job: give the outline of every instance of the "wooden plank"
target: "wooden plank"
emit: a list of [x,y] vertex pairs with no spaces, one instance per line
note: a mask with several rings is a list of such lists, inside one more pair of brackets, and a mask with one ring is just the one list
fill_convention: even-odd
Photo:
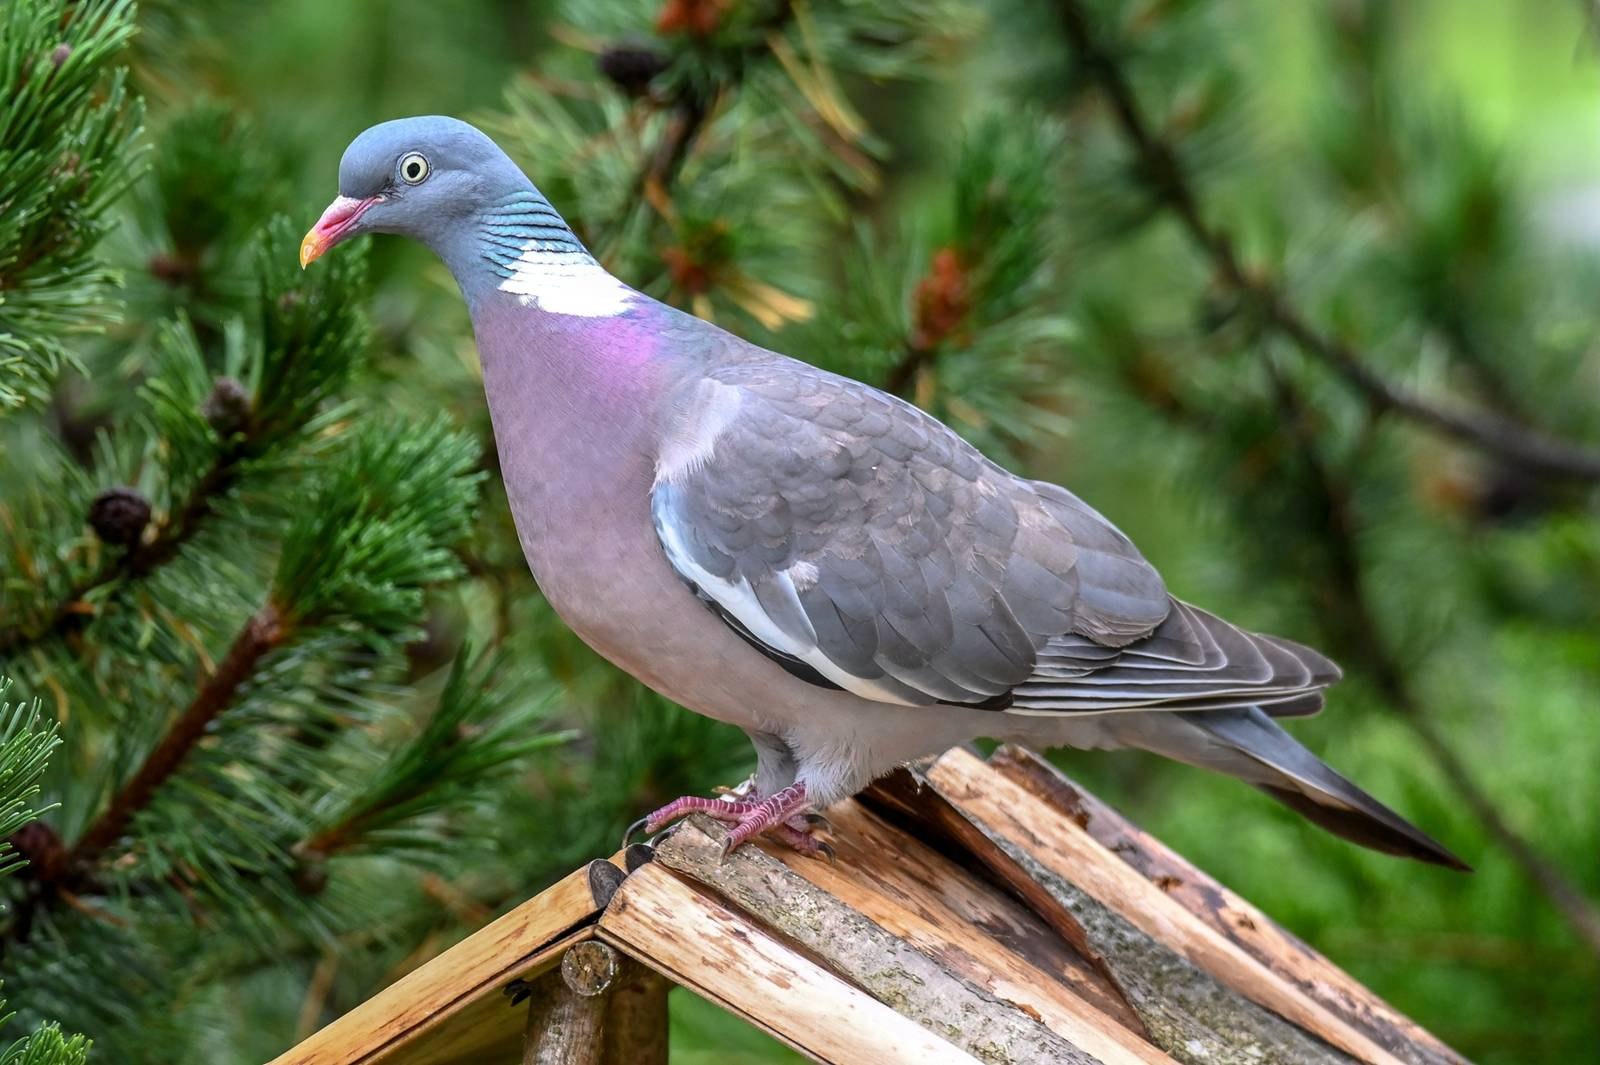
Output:
[[[1027,907],[980,874],[967,869],[849,800],[828,809],[837,862],[821,862],[764,842],[761,847],[795,874],[961,979],[1041,1023],[1072,1044],[1102,1060],[1170,1061],[1147,1040],[1140,1020],[1106,977]],[[777,907],[792,906],[801,893],[798,887],[785,885],[765,900],[745,889],[734,901],[787,935],[789,921]],[[814,944],[801,939],[802,944],[832,964],[837,945],[826,938]],[[856,972],[841,970],[845,975],[873,990]]]
[[[1018,888],[1030,883],[1043,890],[1090,941],[1082,949],[1098,952],[1129,993],[1129,975],[1149,982],[1137,1007],[1149,1025],[1173,1026],[1170,1033],[1151,1032],[1174,1056],[1183,1058],[1181,1039],[1191,1037],[1195,1019],[1224,1041],[1270,1048],[1275,1060],[1336,1061],[1315,1043],[1296,1042],[1284,1028],[1272,1029],[1270,1013],[1253,1016],[1227,1001],[1207,1002],[1212,996],[1192,979],[1195,970],[1351,1056],[1374,1065],[1401,1065],[1398,1058],[1359,1030],[1282,979],[1119,859],[1079,826],[966,750],[954,749],[926,769],[926,779],[940,795],[1026,874]],[[1190,963],[1192,970],[1163,966],[1158,956],[1134,964],[1130,927]]]
[[1060,812],[1197,917],[1291,985],[1347,1021],[1409,1065],[1465,1065],[1465,1059],[1256,908],[1074,782],[1040,755],[1019,746],[1005,745],[988,760],[996,770]]
[[[861,869],[850,865],[853,853],[842,856],[844,872],[829,885],[841,894],[814,884],[769,853],[744,847],[723,859],[720,853],[724,827],[695,819],[657,846],[657,861],[710,887],[741,910],[916,1024],[994,1065],[1086,1065],[1098,1061],[1113,1065],[1171,1063],[1169,1058],[1035,968],[1030,987],[1021,979],[1006,987],[1026,1002],[1021,1007],[966,979],[947,962],[972,952],[996,956],[1008,953],[981,930],[962,925],[947,915],[929,914],[926,925],[948,924],[942,933],[932,932],[933,951],[922,951],[869,918],[852,904],[859,899],[871,905],[872,892],[861,889]],[[910,900],[875,909],[907,912],[917,904]],[[849,828],[840,825],[839,844],[854,843]],[[903,837],[887,846],[916,845]],[[1019,961],[1012,971],[1019,975],[1029,967]],[[845,817],[849,811],[841,806],[828,811]],[[1046,1011],[1061,1028],[1044,1023]],[[827,867],[811,859],[806,865]]]
[[1281,1063],[1349,1063],[1349,1058],[1230,989],[1023,852],[1016,843],[973,820],[946,799],[927,779],[907,772],[877,783],[869,796],[903,821],[907,819],[981,861],[1064,937],[1095,962],[1139,1016],[1149,1038],[1179,1061],[1210,1065],[1216,1061],[1265,1060]]
[[698,891],[657,862],[635,871],[619,889],[599,921],[602,937],[681,985],[746,1018],[819,1061],[836,1065],[941,1065],[975,1065],[977,1059],[937,1037],[771,936],[749,917]]
[[[1021,902],[982,873],[965,868],[927,844],[890,825],[854,800],[845,800],[826,811],[836,830],[831,836],[838,860],[833,863],[815,861],[787,848],[762,842],[761,846],[796,873],[974,985],[1039,1015],[1052,1029],[1072,1041],[1074,1020],[1053,1015],[1063,1009],[1100,1030],[1108,1017],[1145,1041],[1142,1021],[1107,977]],[[1083,1002],[1105,1017],[1090,1016],[1082,1008]]]
[[[474,1047],[505,1044],[504,1028],[515,1034],[521,1031],[522,1011],[506,1008],[499,990],[512,979],[538,971],[556,956],[555,948],[592,933],[576,934],[580,925],[592,923],[600,908],[591,887],[591,870],[585,866],[406,975],[370,999],[273,1060],[269,1065],[368,1065],[380,1061],[410,1065],[430,1065],[474,1052]],[[418,1042],[447,1023],[450,1031],[437,1033],[425,1043]],[[485,1028],[483,1022],[504,1021]]]

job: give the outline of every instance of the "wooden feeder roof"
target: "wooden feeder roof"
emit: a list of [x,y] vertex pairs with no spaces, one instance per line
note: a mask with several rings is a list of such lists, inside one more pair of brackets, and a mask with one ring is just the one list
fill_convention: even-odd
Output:
[[[572,1026],[514,1005],[505,992],[533,988],[579,943],[691,989],[818,1061],[854,1065],[900,1063],[1346,1063],[1446,1065],[1463,1059],[1275,923],[1026,750],[1005,746],[987,761],[961,748],[888,779],[827,811],[838,861],[831,864],[761,844],[719,859],[722,827],[696,818],[651,849],[640,846],[575,872],[417,969],[275,1060],[272,1065],[443,1065],[528,1061],[665,1062],[665,1032],[646,1050],[600,1053],[597,1033],[593,1057],[537,1057],[538,1028]],[[574,952],[562,970],[573,985]]]

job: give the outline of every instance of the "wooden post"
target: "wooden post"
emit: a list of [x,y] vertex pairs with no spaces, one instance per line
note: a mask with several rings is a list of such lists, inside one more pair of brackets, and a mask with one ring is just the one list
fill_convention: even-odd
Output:
[[567,949],[558,970],[546,974],[533,986],[524,1038],[522,1065],[596,1065],[600,1062],[609,994],[621,969],[620,958],[611,947],[596,940],[584,940]]
[[621,974],[614,985],[604,1022],[605,1033],[602,1065],[667,1065],[669,1044],[668,995],[672,985],[665,977],[644,965],[623,956]]

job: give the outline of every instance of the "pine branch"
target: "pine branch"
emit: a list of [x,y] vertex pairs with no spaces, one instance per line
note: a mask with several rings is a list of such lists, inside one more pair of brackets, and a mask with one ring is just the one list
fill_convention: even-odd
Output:
[[0,8],[0,84],[6,88],[0,115],[0,143],[4,143],[5,165],[0,171],[0,363],[0,410],[43,401],[62,366],[76,361],[67,336],[104,327],[118,317],[119,307],[112,294],[117,279],[96,251],[109,226],[109,206],[139,174],[141,154],[134,144],[142,108],[128,93],[126,70],[113,66],[135,31],[132,0],[99,0],[70,4],[62,0],[12,0]]
[[1483,789],[1459,754],[1433,723],[1430,712],[1413,688],[1392,647],[1387,644],[1367,594],[1360,545],[1350,510],[1348,485],[1330,468],[1318,445],[1307,411],[1293,385],[1273,367],[1272,382],[1283,417],[1330,520],[1317,524],[1332,566],[1330,597],[1346,609],[1339,634],[1365,667],[1382,694],[1415,733],[1449,783],[1490,834],[1594,952],[1600,957],[1600,907],[1583,895],[1574,883],[1507,822],[1488,793]]
[[646,161],[635,182],[634,193],[636,197],[643,198],[667,192],[675,182],[689,151],[689,147],[702,129],[711,109],[699,92],[691,90],[684,93],[674,104],[666,133]]
[[194,698],[132,776],[69,852],[69,868],[82,869],[95,863],[106,849],[122,837],[135,817],[180,766],[218,716],[231,705],[245,683],[252,677],[263,657],[283,642],[287,634],[279,609],[270,602],[246,621],[215,671],[198,690]]
[[[648,156],[633,185],[634,199],[640,199],[669,192],[676,181],[693,143],[703,129],[713,110],[712,105],[721,90],[735,87],[740,78],[743,65],[731,69],[722,83],[709,88],[690,77],[679,82],[670,104],[672,114],[665,134],[652,153]],[[763,26],[755,27],[762,41],[781,30],[794,16],[793,3],[780,3]],[[658,32],[667,32],[666,15],[658,25]]]
[[1197,193],[1172,144],[1153,131],[1113,50],[1098,37],[1093,21],[1081,0],[1057,0],[1056,10],[1072,53],[1090,80],[1099,87],[1137,161],[1136,176],[1158,203],[1176,216],[1189,239],[1211,265],[1218,280],[1256,310],[1262,320],[1306,354],[1330,369],[1365,398],[1375,413],[1393,412],[1449,437],[1525,467],[1555,475],[1587,481],[1600,480],[1600,449],[1577,445],[1552,437],[1539,429],[1484,412],[1441,405],[1385,378],[1352,346],[1316,328],[1285,294],[1281,280],[1245,269],[1230,234],[1207,223]]
[[[371,650],[394,647],[395,637],[414,626],[423,608],[422,588],[460,574],[453,548],[467,533],[476,496],[475,445],[440,419],[413,426],[376,421],[364,425],[344,443],[342,453],[302,498],[303,514],[288,531],[266,603],[244,623],[216,668],[198,684],[193,697],[75,845],[63,852],[53,831],[41,825],[30,840],[43,860],[36,863],[31,891],[16,907],[8,939],[25,940],[37,910],[73,903],[72,891],[102,892],[109,873],[106,856],[130,835],[139,816],[176,789],[168,786],[199,753],[200,745],[244,698],[247,687],[263,673],[269,654],[291,644],[315,646],[316,633],[346,628]],[[202,882],[187,871],[195,863],[192,848],[173,861],[168,839],[148,838],[142,844],[152,852],[164,852],[152,865],[159,874],[122,876],[125,894],[135,897],[165,882],[183,894]],[[234,876],[233,857],[224,855],[214,870]],[[422,803],[419,792],[402,790],[401,800]],[[525,749],[508,742],[500,747],[515,754]],[[426,775],[433,767],[422,757],[419,772]],[[259,868],[239,875],[259,877]]]
[[462,646],[435,708],[415,735],[388,756],[346,803],[292,849],[304,863],[320,863],[335,855],[387,844],[385,853],[392,857],[397,849],[430,848],[425,836],[406,829],[423,818],[446,814],[472,820],[488,785],[506,778],[535,751],[570,741],[576,734],[542,729],[543,702],[530,697],[518,680],[504,676],[497,659],[475,665],[470,647]]
[[1054,247],[1049,235],[1056,198],[1044,175],[1051,173],[1060,137],[1053,125],[1028,115],[993,114],[974,124],[964,135],[957,152],[950,190],[952,217],[950,232],[937,244],[909,295],[909,318],[897,357],[882,380],[885,390],[926,404],[934,397],[918,384],[946,353],[983,364],[1005,398],[1038,401],[1037,383],[1005,374],[1004,365],[1027,361],[1029,343],[1007,328],[1023,321],[1035,330],[1051,319],[1055,308],[1039,301],[1049,290]]
[[84,598],[99,589],[120,581],[147,577],[174,559],[214,513],[216,504],[237,482],[241,465],[251,455],[247,446],[235,445],[220,452],[214,463],[197,482],[176,514],[160,525],[153,537],[135,544],[106,562],[96,571],[74,583],[42,625],[29,629],[20,624],[0,629],[0,654],[8,654],[65,634],[84,614]]
[[[222,394],[226,384],[242,391],[238,383],[219,378],[210,396],[178,411],[172,394],[152,387],[146,394],[156,422],[203,438],[205,452],[187,456],[192,466],[173,460],[165,472],[179,501],[153,534],[108,559],[96,570],[75,580],[52,608],[41,611],[45,620],[30,627],[22,621],[0,628],[0,656],[64,635],[87,612],[85,597],[122,581],[146,579],[174,560],[217,515],[220,505],[245,477],[252,464],[293,447],[316,422],[336,394],[358,368],[367,343],[366,319],[351,295],[361,288],[365,259],[346,254],[311,280],[294,270],[295,229],[285,218],[276,218],[257,252],[260,290],[256,307],[262,341],[255,396],[237,398],[237,421],[208,425],[207,405],[234,396]],[[194,342],[187,328],[175,328],[168,342],[181,349]],[[189,469],[205,469],[184,489]],[[198,350],[185,357],[202,366]]]

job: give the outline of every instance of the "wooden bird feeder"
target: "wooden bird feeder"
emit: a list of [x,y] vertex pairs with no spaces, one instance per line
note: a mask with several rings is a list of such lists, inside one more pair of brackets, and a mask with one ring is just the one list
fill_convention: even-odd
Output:
[[723,828],[707,819],[691,820],[652,849],[641,845],[577,871],[422,966],[276,1059],[273,1065],[591,1065],[665,1065],[668,1056],[666,993],[676,983],[717,1004],[818,1061],[843,1065],[958,1063],[1348,1063],[1442,1065],[1464,1059],[1279,926],[1026,750],[1005,746],[987,761],[962,748],[898,774],[827,811],[838,860],[832,864],[761,845],[718,859]]

